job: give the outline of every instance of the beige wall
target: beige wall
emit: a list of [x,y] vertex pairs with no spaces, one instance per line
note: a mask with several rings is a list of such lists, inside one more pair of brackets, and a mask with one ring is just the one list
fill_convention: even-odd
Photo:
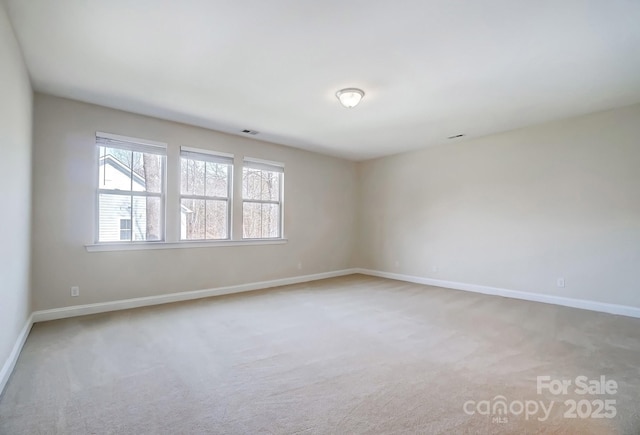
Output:
[[32,92],[27,72],[2,2],[0,2],[0,203],[3,207],[0,216],[0,369],[7,359],[30,313],[29,271],[30,267],[31,173]]
[[[354,163],[291,148],[45,95],[36,94],[34,106],[34,212],[33,297],[36,310],[209,288],[346,269],[351,266],[354,249],[356,201],[356,172]],[[86,252],[85,245],[94,242],[96,166],[95,139],[96,130],[168,143],[168,154],[176,158],[180,145],[232,153],[239,157],[246,156],[285,162],[285,235],[290,241],[281,245],[247,246],[106,252]],[[176,170],[168,174],[167,201],[178,201]],[[71,285],[80,286],[80,297],[70,298]],[[238,224],[240,216],[237,212],[234,223]],[[169,213],[167,219],[178,219]]]
[[[208,288],[337,270],[354,266],[443,280],[621,304],[640,306],[640,267],[640,105],[355,164],[304,151],[44,95],[35,94],[33,292],[35,310]],[[95,166],[93,137],[97,130],[169,143],[169,154],[176,154],[180,144],[284,162],[286,167],[285,245],[253,246],[88,253],[83,246],[93,241]],[[79,284],[82,296],[71,299],[68,288]],[[168,201],[177,195],[170,175]],[[555,287],[558,276],[566,279],[566,288]]]
[[[366,268],[430,278],[621,304],[640,307],[640,105],[543,125],[365,162],[359,165],[360,198],[359,253],[358,265]],[[566,288],[557,288],[557,277],[565,277]]]

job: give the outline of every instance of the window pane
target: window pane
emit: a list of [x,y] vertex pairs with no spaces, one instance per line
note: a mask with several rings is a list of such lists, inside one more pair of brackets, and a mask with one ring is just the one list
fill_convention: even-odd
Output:
[[188,168],[189,160],[184,158],[181,158],[181,173],[180,190],[181,194],[185,194],[188,193]]
[[181,193],[188,195],[205,195],[205,162],[189,159],[181,158]]
[[188,240],[197,240],[205,238],[205,200],[183,199],[181,201],[181,239]]
[[263,171],[249,168],[243,168],[243,199],[261,199],[262,178],[261,176]]
[[228,201],[213,200],[181,199],[181,239],[186,240],[219,239],[228,239]]
[[280,201],[280,179],[281,173],[277,172],[263,171],[263,195],[262,200]]
[[108,242],[121,241],[120,225],[121,219],[131,219],[131,196],[127,195],[121,195],[99,194],[99,227],[98,242]]
[[258,199],[260,195],[259,175],[259,171],[247,168],[243,168],[243,198],[248,199]]
[[279,212],[280,208],[278,204],[262,204],[262,225],[261,230],[262,238],[274,238],[279,237]]
[[228,224],[227,201],[206,200],[206,239],[228,239]]
[[280,200],[280,174],[282,173],[244,167],[243,170],[243,199],[265,200],[278,201]]
[[162,193],[162,171],[164,156],[138,152],[133,152],[132,160],[133,168],[133,177],[132,190],[137,191],[145,191],[155,193]]
[[261,227],[262,223],[261,216],[261,203],[246,203],[246,201],[243,205],[243,238],[261,238]]
[[280,237],[279,228],[280,230],[280,208],[279,204],[266,204],[246,202],[243,205],[243,238],[275,238]]
[[161,215],[161,200],[157,197],[141,197],[133,196],[133,202],[132,225],[132,236],[134,241],[155,241],[162,240]]
[[99,147],[100,158],[99,167],[99,188],[103,189],[122,190],[128,191],[131,190],[131,176],[132,152],[130,151],[106,147]]
[[229,165],[225,164],[206,162],[206,187],[205,192],[206,196],[228,197],[228,183]]

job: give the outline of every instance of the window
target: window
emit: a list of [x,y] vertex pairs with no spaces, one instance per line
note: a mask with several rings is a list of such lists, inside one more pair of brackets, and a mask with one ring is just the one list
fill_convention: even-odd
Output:
[[[284,164],[276,162],[244,157],[242,175],[234,178],[234,156],[230,154],[180,146],[179,152],[167,154],[168,144],[107,133],[96,132],[96,145],[98,156],[98,182],[96,198],[95,237],[95,251],[143,249],[163,249],[177,247],[232,245],[244,241],[248,243],[285,243],[283,231]],[[233,203],[234,192],[242,196],[242,202]],[[234,229],[234,213],[238,224]],[[172,183],[169,190],[166,182]]]
[[97,234],[97,242],[138,241],[164,241],[164,197],[166,145],[159,143],[104,133],[97,133],[96,140],[99,150],[98,164],[99,168]]
[[181,147],[181,194],[180,198],[181,218],[181,240],[197,240],[230,239],[230,216],[231,177],[233,165],[233,156],[214,153],[202,150]]
[[284,166],[278,163],[268,162],[255,159],[245,159],[243,167],[243,239],[257,239],[282,238],[282,213]]
[[131,219],[120,219],[120,240],[122,241],[126,241],[131,240]]

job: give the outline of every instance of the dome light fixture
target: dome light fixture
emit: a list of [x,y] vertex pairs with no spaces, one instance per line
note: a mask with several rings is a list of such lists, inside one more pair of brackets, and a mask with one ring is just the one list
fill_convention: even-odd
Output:
[[336,92],[336,96],[342,105],[346,108],[352,108],[359,104],[359,103],[365,94],[361,89],[355,88],[346,88],[340,90]]

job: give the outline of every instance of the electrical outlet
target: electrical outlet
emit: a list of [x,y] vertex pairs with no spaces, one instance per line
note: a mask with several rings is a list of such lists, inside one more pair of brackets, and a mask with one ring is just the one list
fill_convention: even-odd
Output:
[[297,265],[297,269],[300,270],[302,269],[302,263],[300,260]]
[[438,267],[436,266],[432,266],[431,271],[435,273],[439,271]]
[[557,287],[562,288],[566,287],[565,286],[565,279],[561,277],[560,276],[557,280]]
[[79,288],[78,286],[75,286],[71,287],[71,296],[74,297],[78,297],[79,295]]

